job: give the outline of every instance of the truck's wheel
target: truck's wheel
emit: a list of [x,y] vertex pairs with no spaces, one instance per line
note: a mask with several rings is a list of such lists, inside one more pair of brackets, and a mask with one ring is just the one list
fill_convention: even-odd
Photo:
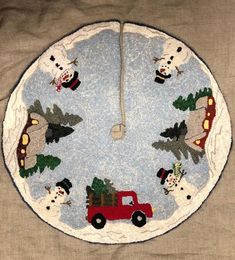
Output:
[[136,211],[132,216],[132,220],[131,220],[134,225],[138,227],[141,227],[145,225],[146,223],[146,217],[144,213],[140,211]]
[[94,228],[98,229],[102,229],[105,225],[106,224],[106,220],[104,216],[101,214],[99,213],[95,215],[92,219],[91,224],[92,224]]

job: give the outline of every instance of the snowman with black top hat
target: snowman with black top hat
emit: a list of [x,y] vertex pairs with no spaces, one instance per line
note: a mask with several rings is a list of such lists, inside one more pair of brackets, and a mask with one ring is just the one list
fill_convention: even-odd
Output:
[[184,176],[187,174],[183,169],[182,171],[182,166],[180,162],[177,162],[173,164],[173,169],[167,170],[163,169],[165,168],[160,168],[158,172],[157,173],[157,177],[159,177],[161,181],[160,180],[161,185],[165,185],[164,186],[163,190],[166,195],[171,194],[174,198],[176,203],[180,206],[182,206],[190,204],[193,199],[198,192],[198,189],[193,185],[186,180]]
[[47,191],[47,195],[37,201],[40,208],[40,212],[44,211],[43,212],[45,216],[46,215],[50,217],[59,217],[60,215],[61,206],[65,205],[70,206],[71,206],[71,201],[66,199],[70,193],[70,189],[72,188],[72,183],[66,178],[65,178],[61,181],[56,183],[54,190],[53,188],[52,190],[50,186],[46,186],[45,188]]

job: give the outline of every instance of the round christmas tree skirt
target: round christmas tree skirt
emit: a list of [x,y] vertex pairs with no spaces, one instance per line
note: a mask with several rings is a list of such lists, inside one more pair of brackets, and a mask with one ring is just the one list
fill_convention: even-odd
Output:
[[103,22],[86,26],[49,47],[25,72],[10,97],[6,111],[3,126],[3,150],[6,165],[20,194],[34,212],[44,221],[67,234],[86,241],[102,243],[125,243],[143,241],[160,235],[176,227],[198,209],[214,187],[220,176],[228,156],[231,143],[231,130],[230,119],[224,99],[215,80],[206,66],[184,43],[156,29],[131,23]]

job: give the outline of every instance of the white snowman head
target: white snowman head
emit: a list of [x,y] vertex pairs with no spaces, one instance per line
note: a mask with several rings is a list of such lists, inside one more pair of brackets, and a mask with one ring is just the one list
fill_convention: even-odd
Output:
[[168,188],[171,187],[176,184],[177,180],[177,179],[174,173],[169,173],[165,180],[165,183]]
[[174,173],[172,169],[168,170],[166,170],[163,168],[159,169],[159,170],[157,174],[157,178],[158,176],[161,180],[161,185],[165,185],[168,188],[173,186],[177,182],[177,178]]

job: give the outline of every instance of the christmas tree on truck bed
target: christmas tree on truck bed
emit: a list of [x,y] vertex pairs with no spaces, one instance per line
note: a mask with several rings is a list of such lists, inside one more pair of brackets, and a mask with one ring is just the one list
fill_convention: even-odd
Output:
[[87,200],[86,202],[88,203],[87,207],[90,206],[116,206],[117,204],[117,197],[116,195],[117,191],[114,187],[112,182],[108,179],[104,179],[104,181],[96,177],[93,180],[92,185],[86,187],[87,196]]

